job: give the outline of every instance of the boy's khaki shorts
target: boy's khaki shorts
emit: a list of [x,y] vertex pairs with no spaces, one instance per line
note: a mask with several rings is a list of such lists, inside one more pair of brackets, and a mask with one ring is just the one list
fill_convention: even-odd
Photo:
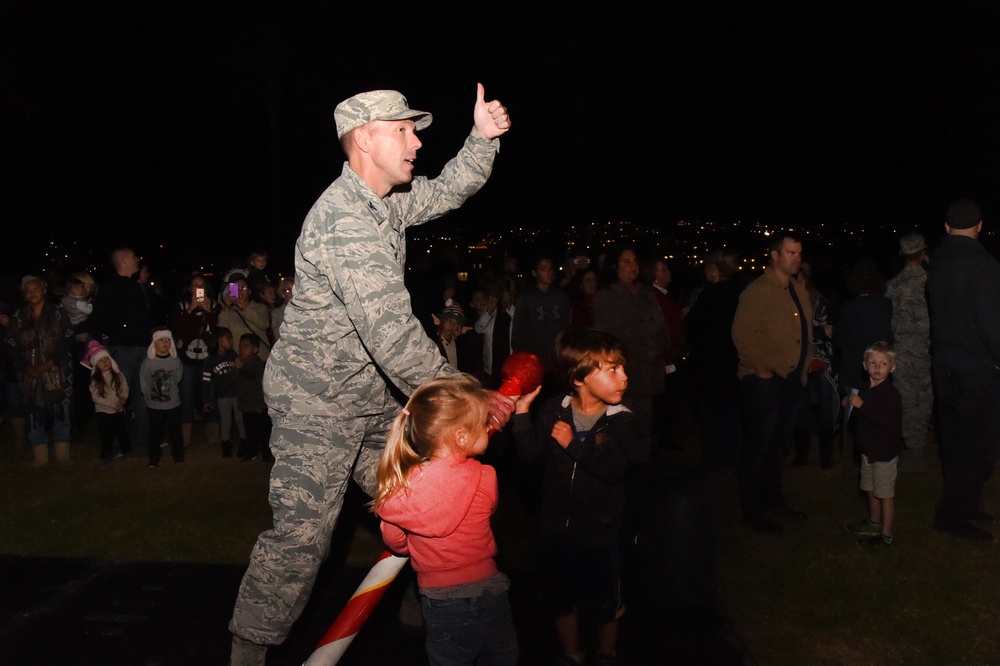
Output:
[[880,499],[893,498],[897,476],[898,456],[889,461],[870,463],[865,455],[862,455],[860,469],[860,490],[867,492],[871,492],[874,497]]

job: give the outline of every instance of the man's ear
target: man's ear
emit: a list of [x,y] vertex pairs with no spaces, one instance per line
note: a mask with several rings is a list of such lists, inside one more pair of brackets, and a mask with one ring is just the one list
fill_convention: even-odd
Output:
[[351,133],[350,140],[357,149],[366,153],[370,151],[370,134],[366,126],[362,126],[354,129]]

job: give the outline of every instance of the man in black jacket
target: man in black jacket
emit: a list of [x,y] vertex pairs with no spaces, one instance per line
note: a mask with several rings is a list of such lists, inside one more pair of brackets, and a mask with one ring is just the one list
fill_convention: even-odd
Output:
[[111,262],[116,274],[100,285],[95,295],[92,314],[87,319],[88,328],[97,339],[106,336],[106,346],[125,377],[133,397],[128,401],[134,415],[135,433],[134,441],[142,443],[148,440],[148,421],[145,404],[139,391],[139,373],[142,362],[146,357],[151,331],[154,326],[151,307],[144,289],[137,279],[139,271],[139,259],[131,248],[119,247],[111,253]]
[[977,239],[983,227],[981,210],[972,200],[960,199],[947,210],[945,227],[947,234],[934,254],[927,281],[931,327],[932,372],[937,403],[943,482],[943,492],[935,511],[934,527],[953,535],[978,540],[992,540],[992,535],[968,521],[992,522],[992,517],[980,510],[983,488],[994,467],[1000,443],[1000,357],[1000,265]]

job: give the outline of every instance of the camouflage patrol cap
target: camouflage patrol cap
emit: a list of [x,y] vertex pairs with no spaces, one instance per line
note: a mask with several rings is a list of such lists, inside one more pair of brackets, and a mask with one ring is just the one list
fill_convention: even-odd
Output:
[[409,108],[407,100],[401,93],[391,90],[376,90],[357,94],[339,103],[335,109],[335,117],[338,139],[343,137],[347,132],[376,120],[394,120],[415,119],[417,130],[423,130],[431,124],[433,118],[430,113]]
[[912,255],[917,253],[926,248],[926,243],[924,237],[918,233],[909,233],[900,238],[900,254],[905,255]]

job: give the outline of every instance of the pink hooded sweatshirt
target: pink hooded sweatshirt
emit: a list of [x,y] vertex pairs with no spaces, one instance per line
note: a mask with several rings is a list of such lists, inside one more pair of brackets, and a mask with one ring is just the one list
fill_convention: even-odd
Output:
[[386,545],[395,553],[409,556],[421,589],[444,587],[470,583],[487,578],[498,572],[494,559],[497,549],[489,520],[496,507],[498,494],[497,479],[495,469],[472,458],[449,456],[416,466],[409,474],[410,488],[404,488],[393,495],[375,511],[381,519],[381,532]]

